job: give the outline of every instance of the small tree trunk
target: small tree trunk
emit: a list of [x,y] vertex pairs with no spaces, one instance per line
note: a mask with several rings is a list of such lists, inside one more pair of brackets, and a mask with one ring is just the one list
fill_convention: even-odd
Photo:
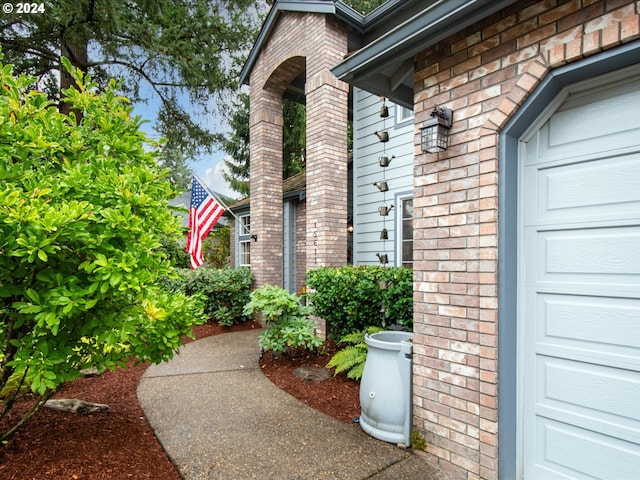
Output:
[[[67,34],[63,33],[60,43],[61,49],[61,56],[68,58],[73,66],[80,68],[83,72],[86,71],[88,63],[87,40],[80,37],[80,35]],[[82,112],[76,109],[72,109],[69,103],[61,101],[64,97],[62,91],[71,87],[75,87],[75,82],[73,78],[60,62],[60,94],[59,111],[67,115],[74,111],[78,125],[82,118]]]

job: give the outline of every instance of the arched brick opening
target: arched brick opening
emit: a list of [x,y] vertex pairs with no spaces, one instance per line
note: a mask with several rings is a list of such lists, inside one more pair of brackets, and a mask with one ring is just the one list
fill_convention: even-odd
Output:
[[348,85],[336,79],[329,70],[347,53],[347,28],[329,15],[298,12],[281,13],[250,72],[250,134],[251,230],[259,239],[251,245],[251,266],[257,288],[266,283],[282,286],[283,282],[282,219],[282,98],[293,82],[303,77],[307,109],[305,257],[296,259],[308,270],[315,267],[345,265],[347,261],[347,180],[348,174],[347,145]]

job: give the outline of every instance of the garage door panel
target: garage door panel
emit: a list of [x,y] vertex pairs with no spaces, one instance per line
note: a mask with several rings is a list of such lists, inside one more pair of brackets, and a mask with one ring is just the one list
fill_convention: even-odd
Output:
[[640,226],[635,226],[607,228],[553,231],[539,231],[537,240],[539,260],[537,280],[543,282],[577,282],[582,284],[595,283],[602,285],[625,284],[640,286]]
[[640,411],[637,406],[640,395],[640,372],[539,355],[536,361],[537,376],[536,401],[536,410],[539,415],[552,417],[593,431],[607,431],[625,440],[640,443]]
[[[528,164],[548,162],[557,159],[577,157],[582,154],[590,155],[599,152],[621,151],[638,144],[632,132],[640,128],[640,117],[631,106],[640,104],[640,91],[637,80],[624,85],[620,83],[615,89],[603,90],[600,95],[584,97],[580,100],[570,97],[539,131],[536,137],[536,157],[528,157]],[[584,101],[593,103],[580,103]]]
[[615,89],[602,88],[596,91],[591,91],[587,94],[575,94],[566,101],[562,105],[549,121],[547,125],[550,133],[548,145],[552,147],[561,146],[578,142],[583,146],[585,141],[620,134],[640,128],[640,117],[634,109],[629,109],[629,105],[640,104],[640,92],[635,81],[620,82]]
[[574,426],[543,417],[539,417],[535,429],[535,454],[532,471],[538,478],[551,479],[555,478],[637,480],[638,476],[637,466],[640,462],[640,450],[637,445],[597,432],[583,430]]
[[606,157],[584,162],[566,164],[541,168],[537,171],[536,213],[535,220],[537,225],[562,222],[567,223],[583,222],[587,221],[592,222],[604,219],[608,221],[626,218],[640,209],[640,154],[634,154],[614,158]]
[[640,300],[636,299],[605,297],[593,297],[573,295],[538,294],[536,341],[539,345],[537,352],[543,347],[545,352],[557,350],[569,358],[590,361],[597,359],[605,364],[640,370]]

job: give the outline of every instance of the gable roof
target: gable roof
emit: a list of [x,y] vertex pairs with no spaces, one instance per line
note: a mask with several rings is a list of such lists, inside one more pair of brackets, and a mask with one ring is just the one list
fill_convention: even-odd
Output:
[[284,12],[303,12],[333,15],[346,24],[349,30],[349,49],[351,53],[340,63],[331,70],[337,78],[376,94],[385,96],[405,107],[413,108],[413,61],[415,54],[454,33],[504,8],[518,0],[389,0],[364,17],[340,0],[277,0],[270,10],[239,77],[239,85],[248,84],[251,71],[279,18]]
[[270,10],[262,26],[258,36],[250,52],[247,60],[240,74],[239,81],[239,85],[249,84],[250,73],[272,31],[276,24],[278,17],[284,12],[297,12],[327,14],[334,15],[353,27],[358,29],[363,18],[360,14],[348,6],[339,1],[329,0],[277,0]]
[[[392,7],[384,11],[384,24],[387,30],[381,32],[331,70],[337,78],[375,94],[387,96],[397,103],[409,108],[413,108],[413,75],[414,71],[413,58],[418,52],[430,46],[515,2],[517,0],[403,0],[404,12]],[[407,11],[413,15],[407,17]]]

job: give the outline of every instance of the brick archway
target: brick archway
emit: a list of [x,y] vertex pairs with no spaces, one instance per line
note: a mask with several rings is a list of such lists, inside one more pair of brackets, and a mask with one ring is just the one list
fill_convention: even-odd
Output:
[[347,28],[330,15],[298,12],[287,12],[280,15],[250,72],[250,136],[251,230],[259,239],[252,244],[251,267],[257,287],[267,283],[283,285],[282,216],[282,98],[290,84],[302,74],[304,75],[307,110],[306,205],[306,256],[298,259],[306,269],[322,266],[335,266],[347,264],[347,147],[348,85],[336,79],[329,69],[347,54]]

